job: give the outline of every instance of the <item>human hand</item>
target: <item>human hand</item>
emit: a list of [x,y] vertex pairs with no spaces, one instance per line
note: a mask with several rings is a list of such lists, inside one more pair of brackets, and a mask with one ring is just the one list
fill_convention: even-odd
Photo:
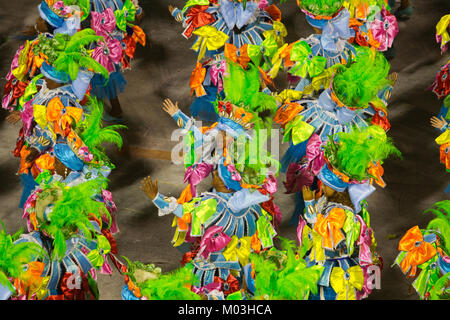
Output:
[[302,189],[302,190],[304,201],[307,201],[314,200],[315,193],[308,186],[304,186]]
[[154,200],[158,194],[158,182],[156,179],[154,183],[153,183],[150,176],[144,178],[142,182],[141,190],[145,192],[148,197],[152,200]]
[[164,100],[162,109],[171,116],[172,116],[179,110],[178,103],[177,101],[175,104],[168,98]]
[[26,156],[25,161],[29,163],[31,163],[35,161],[40,155],[40,151],[35,148],[31,147],[30,150],[29,154]]
[[18,111],[13,111],[6,117],[6,121],[11,124],[15,124],[21,119],[20,112]]

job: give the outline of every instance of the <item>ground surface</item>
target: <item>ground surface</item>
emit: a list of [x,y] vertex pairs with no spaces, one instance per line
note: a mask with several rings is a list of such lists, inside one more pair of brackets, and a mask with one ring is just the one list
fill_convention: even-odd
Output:
[[[120,212],[118,220],[121,231],[117,237],[120,254],[147,263],[155,263],[167,271],[179,266],[181,253],[170,244],[173,234],[170,217],[158,218],[156,209],[139,189],[140,182],[144,176],[149,175],[159,180],[160,192],[177,196],[183,188],[183,168],[159,157],[149,150],[169,151],[177,142],[170,139],[175,124],[161,109],[161,101],[167,97],[180,101],[182,109],[186,111],[190,102],[188,82],[196,57],[189,47],[192,43],[181,36],[182,29],[167,12],[167,4],[182,6],[185,1],[139,0],[146,14],[142,26],[151,39],[146,47],[138,49],[130,71],[125,74],[128,84],[126,90],[120,97],[129,130],[124,132],[125,146],[118,154],[113,148],[110,152],[117,167],[110,177],[110,187]],[[436,201],[445,199],[444,188],[449,182],[439,161],[438,146],[433,142],[438,133],[429,126],[429,118],[439,111],[440,103],[432,93],[426,90],[440,66],[445,63],[448,56],[442,57],[434,40],[435,25],[441,16],[450,12],[450,2],[446,0],[413,0],[414,16],[408,21],[400,23],[400,32],[395,43],[397,55],[393,61],[391,70],[400,73],[389,108],[392,127],[390,134],[403,154],[403,160],[388,160],[385,165],[385,179],[388,184],[387,188],[381,189],[368,198],[373,227],[385,267],[382,274],[381,289],[374,292],[369,299],[417,299],[416,294],[408,295],[409,283],[398,269],[390,267],[397,253],[398,238],[414,225],[424,227],[430,218],[422,213]],[[0,120],[0,202],[2,206],[0,217],[11,234],[24,225],[17,207],[22,189],[16,174],[18,162],[11,153],[20,127],[10,125],[4,121],[6,114],[2,110]],[[37,7],[39,0],[21,0],[11,1],[1,0],[3,5],[0,14],[0,85],[2,87],[13,56],[21,42],[14,36],[27,25],[33,24],[38,14]],[[312,31],[292,0],[281,7],[284,22],[289,30],[288,40],[293,41],[309,35]],[[285,215],[279,234],[295,239],[295,229],[286,225],[293,208],[293,196],[282,194],[284,175],[279,178],[280,190],[276,200]],[[99,285],[102,299],[119,299],[123,279],[116,271],[113,276],[100,276]]]

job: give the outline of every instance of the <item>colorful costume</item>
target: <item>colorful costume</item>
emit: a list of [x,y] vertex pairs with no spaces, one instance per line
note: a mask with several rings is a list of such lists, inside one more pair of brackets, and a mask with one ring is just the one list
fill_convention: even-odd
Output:
[[[282,40],[287,34],[286,27],[280,22],[281,13],[275,5],[269,5],[267,1],[248,1],[244,3],[240,1],[230,0],[206,1],[189,1],[182,10],[175,8],[171,14],[186,28],[183,33],[184,38],[189,38],[196,34],[197,39],[192,47],[198,54],[197,64],[192,73],[190,84],[192,92],[196,94],[196,98],[190,108],[191,115],[201,120],[215,122],[218,120],[213,104],[219,94],[223,99],[223,78],[226,72],[227,61],[230,59],[236,63],[241,62],[246,65],[251,62],[260,68],[261,58],[261,45],[266,47],[270,45],[270,51],[272,56],[282,44]],[[254,62],[259,58],[259,63]]]
[[435,214],[436,217],[430,221],[425,229],[421,229],[417,226],[410,228],[402,238],[399,243],[398,248],[400,252],[393,264],[399,266],[404,274],[409,278],[414,278],[413,287],[421,299],[430,300],[450,300],[450,262],[448,241],[450,222],[449,224],[450,200],[444,200],[434,204],[432,208],[425,211]]
[[81,27],[81,22],[94,30],[96,35],[103,37],[101,41],[91,45],[89,49],[93,50],[92,57],[108,70],[108,74],[95,74],[91,80],[91,94],[100,99],[115,99],[124,89],[127,83],[122,74],[123,71],[130,68],[130,62],[134,55],[137,43],[146,46],[146,36],[142,29],[133,23],[142,10],[139,6],[130,0],[95,0],[86,1],[76,0],[55,1],[51,0],[44,0],[39,6],[40,16],[54,29],[53,34],[65,34],[74,35]]
[[400,154],[382,129],[376,126],[371,126],[360,131],[356,128],[349,133],[338,133],[328,140],[324,152],[315,159],[314,165],[318,165],[318,160],[322,165],[317,175],[318,182],[321,187],[313,199],[304,200],[306,206],[303,216],[299,220],[297,231],[299,243],[304,246],[309,254],[306,259],[309,265],[319,265],[325,268],[318,282],[319,291],[316,295],[312,295],[309,299],[342,300],[350,300],[366,298],[374,288],[369,285],[372,273],[382,267],[382,260],[376,252],[376,242],[370,224],[370,218],[364,201],[375,189],[372,185],[373,181],[383,186],[385,185],[381,177],[383,172],[381,164],[390,154]]
[[[258,116],[265,112],[268,120],[276,108],[275,99],[259,91],[259,71],[252,65],[246,71],[239,65],[231,63],[228,66],[229,76],[224,79],[225,100],[217,100],[218,122],[209,127],[199,129],[193,124],[194,120],[188,117],[179,110],[172,116],[188,138],[188,156],[185,160],[186,170],[185,181],[189,183],[179,200],[158,194],[152,202],[159,208],[159,215],[175,214],[174,224],[176,231],[173,241],[174,245],[188,247],[183,263],[191,263],[198,282],[194,291],[204,293],[210,298],[222,299],[232,293],[220,284],[232,280],[236,282],[235,291],[241,289],[243,274],[243,267],[249,263],[249,257],[252,252],[260,252],[273,246],[273,238],[276,234],[275,227],[281,220],[281,214],[273,201],[272,195],[276,190],[276,172],[269,171],[269,167],[277,163],[257,147],[255,156],[248,153],[258,141],[265,138],[250,129],[254,127],[262,128],[267,124]],[[197,195],[196,186],[211,173],[223,184],[224,191],[214,189]],[[224,148],[220,149],[215,140],[216,136],[222,137],[222,133],[227,134]],[[213,288],[223,288],[213,293]]]
[[[450,170],[450,132],[449,128],[450,120],[450,114],[449,110],[450,104],[450,74],[449,70],[450,66],[450,60],[448,63],[441,67],[441,68],[437,74],[435,80],[429,88],[433,92],[437,95],[438,99],[443,99],[443,104],[437,118],[441,123],[438,125],[432,125],[442,133],[437,137],[435,141],[440,147],[440,161],[445,167],[448,173]],[[447,49],[447,43],[449,39],[448,32],[448,26],[450,19],[450,14],[442,17],[436,26],[436,41],[441,44],[441,52],[445,53]],[[450,183],[445,190],[446,193],[450,193]]]

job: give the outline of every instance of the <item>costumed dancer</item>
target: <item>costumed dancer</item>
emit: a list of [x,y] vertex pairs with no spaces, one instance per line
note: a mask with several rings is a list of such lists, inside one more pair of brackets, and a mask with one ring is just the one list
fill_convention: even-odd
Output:
[[445,200],[436,203],[429,209],[424,212],[432,212],[436,217],[430,221],[425,229],[415,226],[409,229],[399,242],[398,249],[400,252],[393,265],[398,265],[401,269],[408,279],[414,279],[412,286],[419,296],[421,300],[450,300],[450,245],[449,247],[450,223],[449,217],[450,211],[450,200]]
[[91,85],[92,88],[91,93],[100,99],[108,99],[110,103],[111,107],[109,114],[105,114],[104,119],[111,122],[123,122],[122,116],[123,112],[119,100],[118,95],[123,92],[127,83],[122,74],[125,70],[130,69],[130,63],[134,56],[137,43],[143,46],[146,46],[146,36],[143,30],[137,25],[144,14],[137,0],[111,0],[91,0],[92,4],[91,21],[91,28],[95,30],[96,34],[104,37],[104,41],[100,42],[94,49],[93,57],[105,67],[109,72],[109,77],[105,78],[100,75],[95,75],[92,80]]
[[[276,178],[277,170],[271,171],[270,166],[277,168],[277,162],[257,144],[265,141],[264,134],[252,128],[258,129],[267,127],[264,117],[269,121],[276,108],[275,99],[259,91],[260,86],[258,69],[252,65],[247,71],[240,66],[230,62],[224,84],[225,99],[217,101],[218,122],[209,127],[197,128],[194,124],[194,119],[186,116],[169,100],[165,101],[164,108],[185,132],[188,139],[188,156],[185,160],[186,170],[185,181],[189,183],[179,199],[165,197],[158,192],[157,182],[152,182],[150,176],[143,181],[143,189],[159,210],[159,215],[175,214],[174,223],[176,231],[173,241],[174,245],[186,247],[183,264],[193,263],[193,272],[198,278],[198,284],[193,288],[194,292],[203,294],[212,299],[224,299],[230,294],[241,289],[244,282],[244,267],[249,264],[249,255],[253,252],[260,252],[273,246],[273,239],[276,234],[275,227],[281,220],[281,214],[278,208],[273,202],[273,195],[277,189]],[[197,195],[196,186],[212,173],[212,190]],[[241,297],[247,296],[244,290]],[[230,293],[229,287],[234,288]]]
[[[104,38],[91,46],[89,50],[94,50],[92,57],[108,70],[109,76],[96,74],[91,81],[91,93],[100,99],[108,99],[111,106],[110,112],[105,114],[104,119],[111,122],[122,122],[122,111],[118,96],[124,89],[127,83],[122,74],[123,71],[130,68],[130,61],[134,56],[137,42],[145,47],[146,41],[146,36],[142,29],[133,23],[144,14],[137,1],[126,0],[124,3],[120,0],[67,0],[61,1],[45,0],[38,6],[41,18],[46,22],[48,32],[55,33],[64,33],[72,35],[78,30],[88,27],[92,28],[96,34]],[[73,12],[77,13],[76,20]]]
[[38,245],[34,243],[15,243],[22,230],[13,235],[8,235],[2,221],[3,228],[0,232],[0,300],[22,300],[28,297],[40,299],[46,294],[45,286],[49,279],[41,276],[42,270],[44,267],[43,263],[34,261],[37,257],[41,257],[44,253]]
[[[303,91],[306,86],[311,83],[311,79],[319,75],[326,69],[338,64],[345,64],[351,60],[356,54],[356,50],[349,41],[352,35],[349,25],[350,21],[350,13],[344,6],[344,1],[340,0],[297,0],[298,6],[305,15],[307,21],[314,29],[315,33],[304,39],[301,39],[289,45],[284,56],[284,66],[288,73],[288,79],[291,87],[298,91]],[[273,79],[277,74],[277,70],[270,72]]]
[[185,28],[183,35],[186,39],[197,35],[197,39],[192,48],[198,53],[198,59],[190,80],[191,93],[196,95],[196,98],[190,107],[190,112],[192,116],[205,121],[216,122],[218,118],[213,105],[218,95],[223,99],[224,95],[223,88],[223,78],[226,72],[227,59],[231,59],[235,62],[246,64],[251,62],[260,67],[261,77],[265,77],[265,60],[270,63],[269,58],[275,54],[280,47],[284,44],[283,40],[287,33],[285,26],[281,22],[281,11],[273,4],[269,5],[269,1],[264,0],[252,1],[244,1],[226,0],[212,1],[206,0],[204,1],[188,1],[182,10],[169,5],[169,10],[176,20],[183,23]]
[[22,126],[14,154],[21,159],[21,166],[19,172],[25,185],[20,207],[22,207],[31,190],[35,187],[34,179],[44,170],[54,170],[54,163],[48,160],[48,154],[58,142],[67,141],[77,154],[82,146],[81,140],[74,130],[77,124],[84,119],[83,106],[79,103],[84,100],[91,78],[95,72],[102,73],[107,76],[107,70],[90,57],[86,47],[89,43],[98,39],[92,29],[85,29],[71,36],[60,34],[53,36],[49,34],[41,34],[34,42],[27,41],[25,46],[17,53],[12,65],[10,74],[12,82],[16,78],[29,79],[22,96],[12,103],[7,94],[3,98],[3,106],[7,108],[12,107],[19,111]]
[[[282,170],[287,176],[286,188],[288,193],[297,193],[295,210],[290,223],[297,225],[298,216],[303,210],[303,203],[300,191],[304,183],[303,178],[299,171],[302,159],[311,158],[318,153],[321,144],[326,142],[329,136],[339,132],[348,132],[354,126],[362,130],[371,124],[377,125],[387,130],[391,127],[387,118],[387,104],[384,89],[389,93],[389,86],[393,82],[388,77],[389,65],[383,55],[375,51],[362,47],[349,67],[339,64],[328,70],[329,76],[317,76],[317,86],[314,78],[310,87],[323,86],[325,89],[318,98],[302,98],[304,92],[287,91],[287,95],[281,92],[280,97],[285,100],[278,110],[274,120],[281,125],[284,130],[284,142],[289,142],[289,147],[281,160]],[[317,168],[312,168],[313,173],[317,174]]]
[[370,225],[370,218],[364,201],[375,189],[372,184],[376,183],[384,187],[382,162],[391,155],[400,155],[383,129],[377,126],[370,126],[362,129],[355,128],[348,133],[344,132],[337,133],[328,140],[324,148],[312,162],[305,165],[319,168],[315,177],[318,187],[315,192],[306,185],[302,190],[306,207],[297,227],[298,240],[301,245],[307,245],[308,255],[306,259],[309,265],[318,265],[323,266],[324,270],[318,282],[319,290],[316,295],[311,295],[309,299],[342,300],[352,300],[366,298],[371,292],[370,277],[373,272],[382,268],[382,259],[376,252],[376,243],[373,231]]
[[199,280],[193,273],[195,267],[191,262],[169,274],[161,275],[161,269],[152,264],[146,265],[139,262],[128,262],[125,278],[126,282],[122,291],[122,299],[127,300],[201,300],[222,298],[226,296],[226,300],[278,300],[282,299],[291,300],[307,300],[311,293],[316,294],[318,290],[317,283],[325,267],[317,265],[308,266],[303,256],[305,252],[304,247],[298,249],[292,241],[278,236],[282,244],[282,251],[274,247],[259,253],[251,253],[249,257],[250,262],[245,268],[244,289],[239,290],[240,284],[236,278],[229,277],[226,282],[219,277],[215,277],[215,282],[208,285],[204,288],[198,290]]
[[[305,14],[308,22],[314,29],[316,33],[305,39],[301,39],[288,45],[278,58],[283,60],[282,67],[288,74],[288,79],[291,88],[312,95],[311,80],[316,77],[327,77],[325,71],[337,64],[348,64],[355,57],[356,51],[360,46],[373,48],[383,52],[391,47],[393,41],[398,32],[398,25],[394,16],[391,16],[384,6],[384,1],[369,1],[359,0],[351,1],[329,0],[306,0],[298,1],[298,5]],[[269,72],[270,77],[275,78],[279,72],[278,66]],[[316,91],[320,89],[322,85],[316,80],[314,86]],[[372,33],[376,33],[375,41]]]
[[122,265],[113,254],[117,254],[117,246],[113,236],[118,230],[115,220],[116,207],[111,194],[107,189],[107,177],[111,169],[105,163],[109,163],[101,146],[102,142],[109,141],[122,142],[119,134],[109,128],[100,128],[102,109],[93,109],[90,115],[86,115],[86,120],[79,122],[75,133],[85,140],[76,154],[69,141],[55,143],[51,151],[40,156],[49,166],[36,177],[36,187],[28,198],[24,206],[23,218],[27,219],[28,233],[22,234],[14,243],[23,245],[32,244],[39,246],[44,254],[34,257],[32,261],[33,268],[30,272],[32,276],[26,286],[20,282],[14,284],[15,288],[13,298],[17,295],[22,299],[47,299],[51,300],[74,299],[98,299],[99,294],[96,282],[96,271],[111,275],[112,270],[108,262],[108,257],[121,271]]

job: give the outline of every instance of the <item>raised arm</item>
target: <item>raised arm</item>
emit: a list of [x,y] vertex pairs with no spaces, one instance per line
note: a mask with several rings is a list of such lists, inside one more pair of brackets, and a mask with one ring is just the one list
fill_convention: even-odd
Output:
[[194,125],[195,119],[191,117],[189,117],[185,114],[179,109],[178,102],[173,102],[168,98],[163,101],[162,109],[172,117],[176,122],[179,127],[186,130],[191,130],[194,134],[195,144],[196,148],[202,144],[203,136],[202,132]]
[[152,200],[155,205],[158,209],[158,215],[163,216],[172,213],[182,218],[183,213],[182,206],[178,204],[176,199],[173,197],[166,197],[158,192],[158,181],[156,180],[153,182],[150,176],[147,177],[142,180],[141,190],[146,194],[148,198]]
[[176,7],[172,6],[174,5],[170,5],[169,4],[168,9],[170,13],[175,19],[178,22],[183,22],[183,16],[181,10]]

